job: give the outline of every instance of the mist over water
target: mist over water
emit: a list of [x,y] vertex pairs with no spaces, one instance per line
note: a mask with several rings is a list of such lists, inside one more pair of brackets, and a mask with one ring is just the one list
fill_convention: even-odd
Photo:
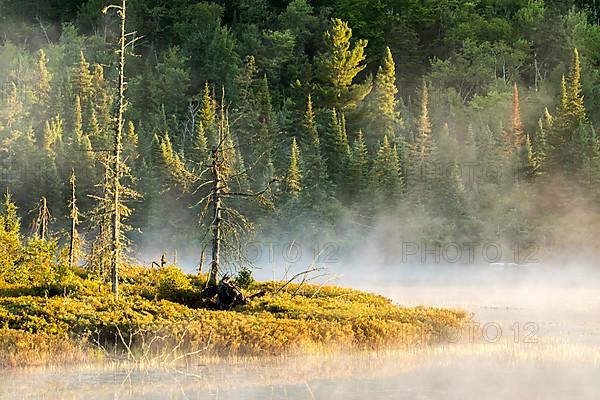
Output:
[[[462,332],[454,332],[431,347],[407,349],[395,352],[237,360],[208,360],[176,369],[136,369],[129,366],[90,366],[47,369],[12,370],[0,376],[0,399],[27,398],[66,399],[132,399],[142,397],[152,399],[362,399],[366,398],[447,399],[503,399],[511,397],[538,399],[594,399],[600,391],[600,324],[599,273],[588,267],[567,268],[544,264],[525,266],[507,265],[425,265],[417,263],[366,268],[340,263],[327,267],[331,277],[319,278],[324,283],[334,276],[333,283],[379,293],[402,305],[411,306],[419,305],[461,308],[473,313],[473,324]],[[273,272],[265,268],[256,272],[268,275]],[[278,266],[276,273],[285,274],[285,270]]]

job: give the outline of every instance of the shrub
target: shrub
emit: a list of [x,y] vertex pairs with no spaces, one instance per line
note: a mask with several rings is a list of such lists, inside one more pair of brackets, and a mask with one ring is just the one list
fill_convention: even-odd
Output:
[[183,273],[180,269],[174,266],[171,266],[159,269],[158,286],[158,298],[177,302],[187,304],[187,300],[194,291],[191,281],[187,275]]
[[235,279],[236,284],[241,288],[246,289],[248,289],[254,282],[255,281],[252,275],[252,271],[248,268],[246,267],[242,267],[239,271]]

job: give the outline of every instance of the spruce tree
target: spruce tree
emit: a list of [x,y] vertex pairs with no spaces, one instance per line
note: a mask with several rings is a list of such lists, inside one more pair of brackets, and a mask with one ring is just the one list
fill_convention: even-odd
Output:
[[290,153],[289,165],[286,176],[286,186],[288,194],[292,197],[297,197],[302,189],[301,181],[302,177],[302,173],[300,167],[300,153],[295,137],[294,137],[291,144]]
[[586,113],[582,91],[580,57],[576,47],[573,51],[573,62],[569,78],[570,84],[570,88],[568,96],[568,101],[567,112],[571,120],[572,127],[575,129],[580,125],[586,121]]
[[304,125],[307,135],[307,143],[308,143],[318,149],[320,144],[318,132],[313,107],[312,97],[309,93],[307,100],[307,106],[305,114]]
[[45,112],[49,106],[51,87],[50,82],[51,84],[52,77],[47,68],[48,60],[45,53],[43,49],[38,50],[38,72],[37,81],[35,86],[35,90],[38,104]]
[[429,113],[429,101],[428,86],[427,82],[423,80],[421,96],[421,102],[419,122],[415,143],[415,148],[417,160],[420,162],[426,161],[432,153],[433,143],[431,136],[432,131]]
[[103,66],[95,63],[92,74],[92,87],[93,99],[90,99],[90,113],[94,111],[98,120],[99,125],[106,131],[110,127],[112,99],[110,92],[105,80]]
[[570,169],[569,165],[572,161],[569,156],[572,136],[572,126],[569,115],[569,98],[565,76],[561,76],[561,95],[560,102],[556,110],[552,125],[551,133],[548,138],[549,150],[548,156],[550,165],[549,166],[552,170],[556,170],[565,168]]
[[81,103],[81,99],[78,94],[75,98],[75,103],[73,115],[73,130],[72,141],[75,142],[79,142],[79,141],[83,135],[83,117]]
[[10,129],[15,128],[21,116],[23,109],[23,104],[21,100],[15,83],[11,81],[6,104],[4,107],[3,114],[6,126]]
[[272,178],[273,174],[273,168],[283,169],[285,164],[279,156],[279,152],[275,152],[275,140],[277,133],[277,128],[272,107],[270,91],[266,74],[260,81],[256,95],[258,116],[257,117],[258,127],[257,125],[256,139],[253,150],[253,159],[256,164],[259,174],[262,175],[261,186]]
[[302,196],[307,197],[306,202],[316,207],[320,207],[330,189],[327,171],[327,165],[323,158],[321,150],[321,143],[313,109],[312,98],[310,94],[307,99],[306,111],[304,115],[303,128],[304,133],[299,143],[303,144],[302,148],[304,165],[303,187]]
[[128,121],[126,130],[125,135],[125,139],[123,147],[123,151],[124,159],[131,168],[139,157],[138,146],[138,136],[135,127],[134,123],[132,121]]
[[82,50],[80,53],[80,57],[78,62],[75,68],[73,80],[73,87],[75,95],[80,97],[81,101],[87,104],[87,100],[88,101],[93,89],[92,80],[93,80],[92,75],[90,71],[90,66],[85,57]]
[[350,153],[350,148],[348,144],[347,137],[344,133],[344,129],[342,125],[342,121],[338,116],[336,109],[332,109],[330,115],[330,120],[323,139],[322,144],[323,154],[326,161],[328,174],[335,183],[340,183],[343,179],[344,173]]
[[392,147],[388,138],[385,135],[380,146],[376,157],[373,163],[372,175],[375,186],[375,192],[378,196],[380,202],[385,202],[390,206],[394,204],[389,202],[396,198],[400,191],[401,186],[400,166],[396,148]]
[[378,130],[378,134],[383,136],[386,135],[391,138],[395,137],[396,128],[401,122],[398,112],[396,111],[397,105],[396,95],[398,91],[396,86],[395,65],[390,48],[386,47],[385,57],[382,64],[378,69],[375,80],[375,93],[376,105],[373,116],[376,120],[374,125]]
[[215,124],[216,116],[216,101],[211,93],[211,89],[207,81],[205,83],[202,97],[200,113],[200,118],[198,122],[197,131],[198,136],[196,142],[197,145],[201,145],[204,137],[210,146],[215,146],[217,141],[217,128]]

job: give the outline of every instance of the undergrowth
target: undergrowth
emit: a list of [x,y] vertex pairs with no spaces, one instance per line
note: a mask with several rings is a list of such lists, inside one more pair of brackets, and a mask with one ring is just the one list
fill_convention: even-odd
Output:
[[66,289],[20,286],[0,282],[0,366],[8,366],[72,362],[99,357],[138,362],[157,360],[164,362],[181,362],[198,355],[240,356],[278,355],[356,350],[376,350],[428,342],[432,336],[443,334],[448,328],[460,326],[467,318],[463,311],[421,307],[411,308],[398,307],[384,297],[344,288],[303,284],[285,284],[278,282],[249,282],[244,292],[251,294],[265,291],[264,295],[230,311],[219,311],[211,308],[211,303],[200,295],[205,282],[202,277],[186,275],[175,267],[152,269],[129,266],[122,270],[122,296],[116,301],[111,295],[107,284],[88,279],[82,270],[73,274]]

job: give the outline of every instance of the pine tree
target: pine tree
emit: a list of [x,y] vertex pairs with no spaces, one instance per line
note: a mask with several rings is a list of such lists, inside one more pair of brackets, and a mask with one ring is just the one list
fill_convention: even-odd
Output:
[[124,158],[127,162],[127,164],[131,167],[139,157],[138,146],[138,136],[136,132],[134,123],[132,121],[128,121],[127,125],[127,129],[125,135],[125,140],[123,148],[123,152]]
[[551,129],[552,128],[554,123],[554,119],[552,115],[550,113],[547,107],[545,107],[544,110],[544,119],[543,117],[544,123],[547,129]]
[[48,60],[45,53],[43,49],[38,50],[38,75],[36,85],[36,91],[37,99],[39,106],[43,108],[43,110],[47,110],[49,105],[51,88],[50,84],[52,77],[47,68]]
[[356,188],[356,194],[365,194],[369,189],[370,184],[369,179],[369,162],[370,160],[366,141],[362,131],[359,131],[358,135],[354,142],[352,154],[352,166],[349,172],[352,181],[350,186]]
[[352,84],[355,76],[366,68],[365,59],[365,50],[367,46],[368,40],[358,39],[351,50],[352,31],[347,23],[337,18],[333,18],[331,28],[325,32],[324,37],[327,51],[320,58],[322,80],[329,86],[324,89],[324,96],[330,99],[329,104],[341,111],[354,108],[371,90],[371,81],[362,84]]
[[382,66],[379,67],[375,80],[375,91],[376,105],[373,116],[377,119],[375,125],[380,135],[386,135],[393,138],[395,135],[396,127],[402,123],[396,110],[397,106],[396,95],[398,91],[396,86],[395,65],[390,48],[386,46],[386,54]]
[[535,178],[539,173],[540,165],[541,165],[539,153],[534,149],[530,136],[526,135],[525,151],[526,153],[526,160],[525,179],[530,180]]
[[418,162],[424,162],[429,158],[432,152],[433,143],[431,136],[432,130],[429,115],[429,98],[427,81],[423,80],[423,83],[421,97],[421,110],[415,145],[416,154]]
[[286,185],[288,193],[292,197],[297,197],[302,189],[301,181],[302,179],[302,175],[300,167],[300,153],[295,137],[292,140],[290,152],[290,158],[288,170],[286,176]]
[[375,185],[375,191],[379,196],[379,200],[388,202],[394,199],[399,194],[401,186],[400,166],[396,148],[392,147],[387,136],[384,136],[383,141],[379,148],[376,159],[374,160],[372,174]]
[[341,121],[335,109],[331,109],[330,121],[323,139],[322,146],[324,156],[326,161],[328,174],[334,182],[338,183],[342,180],[350,153],[350,149],[347,140],[347,136],[344,135],[344,129]]
[[321,143],[313,109],[312,97],[309,95],[307,101],[307,106],[303,125],[305,134],[301,136],[305,139],[300,141],[301,145],[303,142],[303,158],[305,167],[303,185],[307,189],[303,191],[303,196],[309,196],[314,195],[313,204],[316,199],[323,199],[329,185],[327,173],[327,166],[323,158],[321,151]]
[[99,125],[104,130],[108,131],[111,124],[111,114],[112,98],[109,89],[106,84],[103,66],[95,63],[92,74],[92,87],[93,99],[90,99],[90,113],[95,112]]
[[459,154],[459,146],[455,136],[451,134],[449,125],[446,121],[442,127],[439,133],[436,147],[439,148],[440,152],[441,152],[439,160],[444,168],[449,165],[453,164],[457,161]]
[[72,142],[78,142],[83,135],[83,121],[81,104],[81,100],[78,94],[75,99],[75,104],[73,116],[73,131]]
[[275,164],[276,167],[282,167],[284,164],[281,159],[275,159],[276,154],[274,151],[274,143],[277,131],[272,107],[270,91],[266,75],[264,75],[260,82],[257,92],[258,122],[258,130],[254,147],[253,156],[266,179],[265,181],[269,181],[272,175],[267,171],[271,168],[270,165]]
[[571,123],[574,129],[586,121],[586,113],[582,91],[581,76],[581,70],[579,53],[576,47],[573,51],[574,57],[569,80],[571,85],[569,90],[567,112],[571,120]]
[[548,138],[549,150],[548,157],[551,169],[557,169],[568,168],[572,160],[569,159],[570,145],[573,133],[569,115],[569,99],[566,80],[563,74],[561,78],[561,99],[556,111],[553,120],[551,133]]
[[546,131],[551,128],[546,128],[544,125],[544,121],[541,117],[538,121],[538,127],[536,132],[534,148],[538,158],[538,163],[539,163],[538,167],[541,169],[546,159],[547,153],[547,138]]
[[10,129],[14,128],[16,124],[19,120],[21,116],[23,109],[23,104],[18,94],[17,85],[13,82],[11,82],[7,100],[3,113],[6,126]]
[[[197,128],[197,133],[203,135],[207,139],[209,146],[215,146],[217,143],[217,128],[215,124],[216,114],[216,101],[211,93],[211,89],[207,81],[205,84],[201,104],[199,125]],[[199,136],[197,140],[203,140]]]
[[91,94],[93,89],[92,82],[92,75],[90,72],[90,66],[81,50],[79,61],[75,68],[73,82],[74,91],[75,95],[80,97],[81,101],[87,104],[88,99]]
[[0,279],[9,282],[15,278],[13,268],[15,264],[20,257],[22,252],[21,236],[20,232],[21,228],[20,220],[17,214],[17,208],[8,191],[4,196],[4,200],[0,211]]
[[320,145],[318,132],[315,120],[315,115],[313,109],[312,97],[309,93],[307,100],[307,106],[305,114],[304,125],[306,129],[307,134],[307,141],[313,146],[318,149],[319,145]]

